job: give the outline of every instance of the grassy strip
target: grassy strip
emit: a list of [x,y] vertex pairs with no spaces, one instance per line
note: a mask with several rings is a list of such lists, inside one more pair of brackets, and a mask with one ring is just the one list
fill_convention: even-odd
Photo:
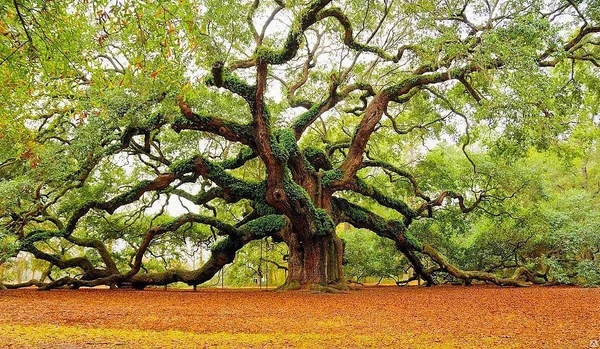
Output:
[[[424,334],[407,333],[395,336],[389,334],[375,333],[371,335],[357,335],[336,331],[328,334],[262,333],[197,333],[174,330],[160,331],[132,329],[98,328],[89,328],[78,326],[42,324],[36,325],[0,324],[0,342],[6,348],[48,348],[52,347],[103,348],[181,348],[186,347],[207,348],[233,348],[289,347],[300,348],[331,347],[358,348],[391,347],[431,348],[477,348],[491,344],[496,344],[493,337],[466,340],[449,337],[441,339]],[[509,348],[514,346],[499,346],[503,348]]]

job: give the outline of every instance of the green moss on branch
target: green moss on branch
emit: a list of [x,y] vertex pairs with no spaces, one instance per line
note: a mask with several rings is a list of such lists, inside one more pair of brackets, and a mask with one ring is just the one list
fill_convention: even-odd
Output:
[[240,229],[241,230],[256,236],[269,236],[282,230],[286,226],[287,222],[286,218],[281,215],[272,214],[257,218],[241,226]]
[[411,234],[407,232],[405,232],[404,235],[407,242],[415,251],[421,251],[423,247],[423,246],[418,239],[417,239]]
[[317,104],[313,104],[311,108],[294,119],[292,125],[298,138],[304,129],[314,121],[319,114],[321,109],[323,105]]
[[225,252],[238,249],[237,248],[238,244],[236,239],[229,236],[226,236],[216,241],[214,245],[211,248],[211,252],[214,253]]
[[326,236],[334,232],[335,228],[335,224],[329,215],[325,210],[318,208],[314,209],[315,220],[316,224],[315,235],[320,236]]
[[[233,74],[226,68],[222,67],[222,69],[217,72],[213,71],[213,76],[205,80],[207,85],[212,86],[223,87],[245,99],[249,103],[253,103],[254,98],[256,93],[256,86],[250,85],[244,81],[240,78]],[[218,76],[214,76],[216,74],[221,74]]]
[[290,157],[298,154],[299,150],[296,141],[295,137],[292,131],[288,129],[279,129],[274,131],[271,140],[271,148],[274,156],[279,160],[285,163]]
[[251,198],[255,196],[257,190],[259,190],[260,184],[258,183],[248,182],[235,177],[230,174],[220,165],[201,157],[201,160],[197,159],[196,162],[201,161],[207,172],[203,175],[225,189],[229,191],[234,195],[246,198]]
[[170,172],[178,176],[193,172],[195,171],[195,167],[194,158],[189,158],[191,159],[185,159],[173,162],[169,168]]
[[292,23],[290,30],[281,49],[274,49],[262,46],[257,49],[254,56],[255,60],[261,60],[268,64],[282,64],[293,58],[297,53],[302,41],[304,31],[316,22],[318,12],[331,2],[331,0],[316,0],[309,3],[307,7],[296,17]]
[[329,187],[333,182],[337,180],[341,180],[343,177],[343,173],[341,170],[337,169],[333,169],[333,170],[324,171],[322,175],[321,182],[321,186],[324,188]]
[[234,169],[239,167],[245,164],[249,160],[255,158],[257,155],[252,148],[246,147],[242,148],[236,156],[223,160],[219,165],[225,169]]

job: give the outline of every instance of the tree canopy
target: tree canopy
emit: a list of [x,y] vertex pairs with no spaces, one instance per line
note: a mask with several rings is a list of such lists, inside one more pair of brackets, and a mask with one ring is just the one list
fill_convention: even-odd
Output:
[[[492,0],[430,1],[414,0],[354,1],[311,0],[235,1],[191,0],[144,2],[128,1],[54,1],[16,0],[0,4],[0,243],[0,265],[24,251],[47,263],[51,281],[33,280],[42,288],[106,285],[137,288],[180,282],[195,286],[213,278],[248,243],[268,237],[287,246],[287,279],[282,288],[346,288],[343,265],[344,244],[335,230],[343,222],[389,240],[406,260],[387,254],[393,264],[409,263],[417,276],[432,285],[446,278],[517,286],[548,281],[549,267],[561,283],[583,275],[593,283],[600,244],[597,237],[599,100],[600,4],[596,1]],[[195,269],[165,261],[203,244],[210,247],[210,257]],[[155,270],[149,266],[161,258],[168,267]],[[364,239],[365,248],[378,250]]]

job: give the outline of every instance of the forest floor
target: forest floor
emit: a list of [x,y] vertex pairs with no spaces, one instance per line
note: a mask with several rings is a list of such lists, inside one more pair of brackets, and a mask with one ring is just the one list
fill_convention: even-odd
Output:
[[0,348],[7,348],[256,348],[366,348],[373,347],[396,348],[588,348],[600,341],[600,289],[556,287],[503,288],[486,286],[441,286],[432,288],[418,287],[368,287],[342,294],[317,294],[302,292],[277,292],[261,290],[200,289],[196,292],[151,290],[142,291],[97,289],[38,291],[33,289],[0,291]]

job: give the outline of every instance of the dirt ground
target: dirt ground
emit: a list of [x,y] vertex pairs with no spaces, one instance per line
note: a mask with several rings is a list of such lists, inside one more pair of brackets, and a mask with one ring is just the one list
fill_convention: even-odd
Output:
[[151,290],[144,291],[95,289],[40,291],[30,289],[26,290],[0,291],[0,348],[282,348],[292,347],[317,348],[588,348],[600,339],[600,289],[589,289],[558,287],[503,288],[484,286],[460,287],[442,286],[433,288],[417,287],[369,287],[343,294],[314,294],[303,292],[278,292],[259,290],[228,290],[200,289],[196,292]]

